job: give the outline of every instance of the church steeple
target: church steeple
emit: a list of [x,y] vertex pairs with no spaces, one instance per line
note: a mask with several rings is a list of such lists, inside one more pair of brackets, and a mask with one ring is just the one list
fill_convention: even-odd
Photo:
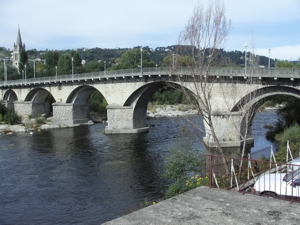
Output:
[[13,65],[17,68],[19,67],[20,55],[21,50],[25,50],[25,44],[22,43],[22,40],[20,31],[20,27],[18,25],[18,31],[16,43],[14,43],[13,54]]

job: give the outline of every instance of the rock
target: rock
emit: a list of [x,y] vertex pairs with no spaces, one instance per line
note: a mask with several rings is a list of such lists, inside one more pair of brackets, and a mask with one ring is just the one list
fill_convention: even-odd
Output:
[[0,125],[0,131],[4,131],[7,130],[8,126],[9,125],[3,124],[5,125]]
[[43,130],[44,128],[45,130],[48,129],[60,128],[60,126],[58,125],[54,125],[44,124],[39,128]]
[[95,123],[91,120],[89,120],[87,124],[89,125],[93,125]]
[[25,132],[26,130],[26,128],[22,125],[10,125],[8,129],[13,132]]

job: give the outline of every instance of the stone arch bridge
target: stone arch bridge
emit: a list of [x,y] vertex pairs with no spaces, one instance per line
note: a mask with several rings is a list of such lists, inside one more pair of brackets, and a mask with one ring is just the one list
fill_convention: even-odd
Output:
[[[107,109],[107,125],[105,129],[106,134],[134,133],[147,132],[146,116],[147,104],[155,92],[167,83],[171,83],[182,86],[195,94],[197,90],[192,79],[187,79],[183,82],[178,82],[178,76],[192,78],[192,74],[187,70],[183,68],[172,69],[168,68],[143,68],[143,72],[135,69],[130,70],[106,71],[96,73],[78,74],[5,81],[0,83],[1,95],[0,99],[6,104],[7,108],[12,109],[23,117],[31,116],[35,117],[40,114],[49,114],[52,106],[53,114],[53,124],[69,125],[85,123],[89,120],[89,110],[88,99],[95,90],[99,91],[105,98],[108,104]],[[248,69],[249,74],[245,74],[243,68],[225,68],[214,68],[210,85],[211,92],[210,101],[213,123],[222,147],[241,147],[240,133],[244,130],[245,119],[251,120],[246,126],[251,126],[252,116],[248,118],[244,115],[245,108],[251,108],[255,110],[264,102],[274,95],[285,94],[300,97],[300,70],[286,70]],[[205,126],[206,134],[204,140],[208,146],[214,147],[215,145],[210,135],[210,128]],[[56,101],[51,106],[46,100],[50,93]],[[249,143],[253,143],[250,132],[248,135]]]

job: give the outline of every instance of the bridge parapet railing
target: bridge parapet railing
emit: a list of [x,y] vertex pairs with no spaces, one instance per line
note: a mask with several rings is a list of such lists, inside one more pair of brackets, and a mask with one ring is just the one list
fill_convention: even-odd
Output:
[[[24,85],[33,84],[63,82],[76,81],[92,79],[104,79],[126,77],[132,77],[148,75],[176,75],[180,74],[187,75],[199,75],[204,72],[207,72],[204,70],[198,70],[193,68],[183,67],[151,67],[149,68],[142,68],[142,70],[139,68],[132,69],[114,70],[78,74],[74,74],[45,77],[30,78],[24,79],[14,80],[0,81],[0,86]],[[300,78],[300,69],[283,69],[271,68],[270,70],[266,68],[256,68],[248,67],[245,75],[245,68],[241,67],[216,67],[214,68],[210,68],[209,76],[247,77],[251,76],[261,78]]]

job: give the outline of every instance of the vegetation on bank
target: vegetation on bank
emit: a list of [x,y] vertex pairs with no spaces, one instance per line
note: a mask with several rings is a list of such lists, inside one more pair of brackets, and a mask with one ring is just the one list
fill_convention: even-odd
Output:
[[2,101],[0,101],[0,122],[4,122],[6,124],[12,125],[19,124],[21,121],[21,117],[14,112],[10,110],[7,110]]
[[[195,177],[199,171],[200,163],[200,153],[198,149],[194,149],[190,139],[188,137],[184,140],[180,139],[182,140],[176,139],[169,151],[167,158],[166,156],[166,161],[165,170],[161,177],[167,180],[171,183],[167,190],[165,194],[165,200],[179,194],[187,191],[199,186],[203,184],[202,181],[193,179],[192,177]],[[185,137],[184,133],[181,137]]]

